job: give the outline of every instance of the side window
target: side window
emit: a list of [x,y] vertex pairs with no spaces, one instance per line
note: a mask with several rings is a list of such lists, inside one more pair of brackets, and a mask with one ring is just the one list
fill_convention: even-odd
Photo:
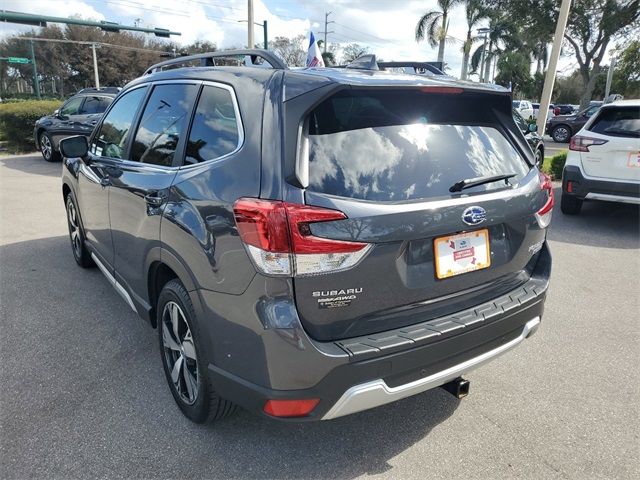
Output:
[[128,92],[118,99],[116,103],[110,111],[106,115],[98,133],[93,140],[91,147],[91,151],[96,155],[119,159],[123,158],[127,150],[127,140],[129,131],[139,107],[146,94],[146,87],[142,87]]
[[198,90],[198,86],[187,84],[168,84],[155,86],[144,111],[132,147],[131,160],[162,166],[171,166],[174,158],[175,152],[182,134],[186,127]]
[[61,108],[59,112],[60,115],[65,116],[73,115],[77,115],[83,100],[83,97],[75,97],[66,102]]
[[113,99],[109,97],[90,96],[86,98],[84,103],[80,112],[82,114],[96,114],[103,113],[111,103]]
[[238,148],[240,140],[238,121],[231,93],[227,89],[205,85],[199,100],[193,123],[189,136],[186,152],[185,163],[193,164],[220,157],[230,153]]
[[593,106],[589,108],[588,108],[585,113],[587,117],[590,117],[599,110],[600,107],[598,106]]

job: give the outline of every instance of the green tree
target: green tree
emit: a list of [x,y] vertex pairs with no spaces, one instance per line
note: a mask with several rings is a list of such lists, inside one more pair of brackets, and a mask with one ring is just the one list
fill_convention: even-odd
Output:
[[615,68],[612,83],[611,93],[619,93],[623,95],[627,98],[640,98],[640,40],[633,40],[623,49],[616,49],[615,53],[618,59]]
[[529,58],[525,54],[515,51],[503,53],[497,61],[497,67],[498,73],[495,78],[496,83],[506,86],[511,85],[514,94],[522,93],[528,86],[531,81],[530,68],[530,63]]
[[424,14],[419,20],[416,26],[415,38],[418,43],[426,38],[432,47],[438,46],[438,53],[437,62],[444,62],[444,53],[449,25],[449,16],[453,8],[463,0],[436,0],[440,10],[431,11]]
[[461,79],[467,79],[469,64],[469,59],[472,46],[476,38],[473,35],[473,30],[476,28],[480,21],[487,17],[484,10],[481,9],[478,0],[467,0],[465,8],[465,12],[467,23],[467,34],[465,42],[462,47],[463,57],[461,75]]
[[291,38],[280,36],[269,42],[269,49],[277,55],[289,66],[305,66],[306,63],[307,51],[304,47],[307,40],[305,35],[298,35],[298,36]]
[[574,0],[570,12],[565,38],[573,51],[578,63],[578,67],[584,90],[580,100],[580,108],[586,107],[591,99],[598,79],[603,58],[611,41],[622,38],[628,38],[633,32],[637,33],[640,14],[640,0]]

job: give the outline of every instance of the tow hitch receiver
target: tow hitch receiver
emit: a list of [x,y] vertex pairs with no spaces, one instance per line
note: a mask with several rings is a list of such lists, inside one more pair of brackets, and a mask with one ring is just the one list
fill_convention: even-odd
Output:
[[441,387],[454,396],[459,399],[461,399],[465,397],[469,394],[470,382],[462,377],[459,377],[455,379],[441,386]]

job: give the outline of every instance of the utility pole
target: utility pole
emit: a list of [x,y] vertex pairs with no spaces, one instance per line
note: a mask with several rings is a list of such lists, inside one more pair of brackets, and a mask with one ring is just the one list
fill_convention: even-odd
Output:
[[268,50],[268,41],[267,24],[267,20],[264,20],[262,25],[263,27],[263,33],[264,39],[263,37],[264,43],[264,49],[267,50]]
[[606,103],[608,96],[609,98],[613,74],[614,72],[616,61],[615,57],[611,57],[607,76],[605,93],[604,100]]
[[38,76],[34,48],[33,39],[30,42],[30,48],[32,67],[33,75],[33,79],[34,89],[37,99],[41,99],[41,97]]
[[254,35],[254,17],[253,4],[253,0],[248,0],[248,44],[247,48],[251,49],[255,48]]
[[99,77],[97,59],[96,49],[96,45],[97,44],[93,43],[91,45],[93,57],[94,77],[95,82],[95,86],[98,90],[100,88]]
[[333,31],[328,31],[328,25],[332,23],[336,23],[333,21],[328,21],[328,17],[333,13],[331,12],[326,12],[325,15],[325,20],[324,31],[319,33],[323,33],[324,35],[323,48],[323,52],[326,53],[327,49],[327,34],[330,33],[336,33]]
[[546,117],[551,99],[552,94],[555,81],[557,66],[568,18],[571,2],[571,0],[562,0],[549,62],[541,98],[539,111],[543,120],[538,122],[538,135],[544,136],[546,124]]

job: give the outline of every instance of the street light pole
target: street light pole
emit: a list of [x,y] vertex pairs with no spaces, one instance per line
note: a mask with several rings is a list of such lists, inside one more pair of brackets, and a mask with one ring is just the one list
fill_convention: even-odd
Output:
[[32,66],[33,78],[34,88],[37,99],[41,99],[37,69],[34,48],[33,39],[30,42],[30,49]]
[[482,48],[481,58],[480,65],[479,82],[482,83],[484,82],[484,70],[486,46],[489,32],[489,28],[478,28],[478,33],[483,35],[484,40]]
[[254,37],[254,17],[253,4],[253,0],[248,0],[248,44],[247,48],[251,49],[255,48]]
[[547,114],[550,103],[555,81],[557,65],[570,9],[571,0],[562,0],[554,37],[549,63],[546,75],[540,103],[539,116],[543,120],[538,122],[538,135],[543,136],[545,132]]
[[96,49],[96,45],[97,44],[93,43],[91,45],[93,58],[94,76],[96,90],[100,88],[99,77],[97,59]]

